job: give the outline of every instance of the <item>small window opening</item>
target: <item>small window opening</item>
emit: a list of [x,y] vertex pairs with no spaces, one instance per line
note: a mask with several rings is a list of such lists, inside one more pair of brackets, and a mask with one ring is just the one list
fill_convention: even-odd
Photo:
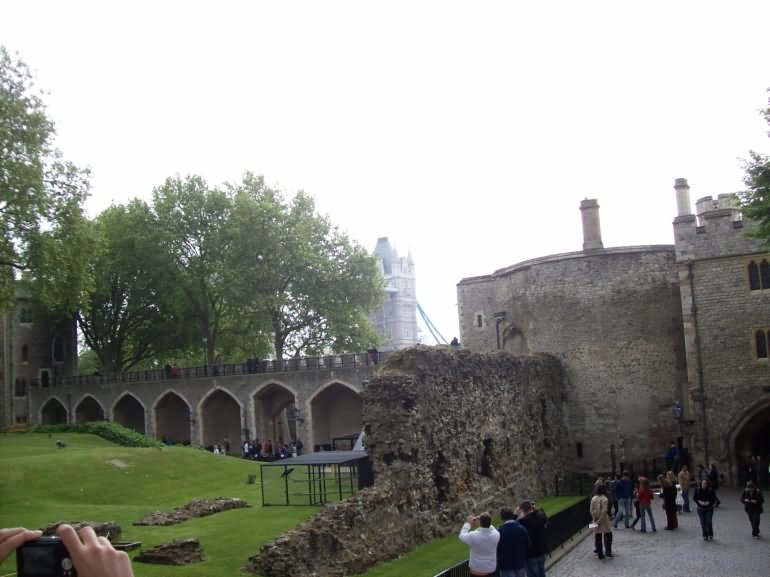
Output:
[[755,336],[756,354],[757,358],[768,358],[767,343],[765,332],[761,330],[757,330]]
[[583,446],[582,442],[577,442],[576,445],[576,452],[578,460],[583,458]]
[[477,314],[476,319],[478,329],[479,327],[480,329],[483,325],[483,318],[481,314]]

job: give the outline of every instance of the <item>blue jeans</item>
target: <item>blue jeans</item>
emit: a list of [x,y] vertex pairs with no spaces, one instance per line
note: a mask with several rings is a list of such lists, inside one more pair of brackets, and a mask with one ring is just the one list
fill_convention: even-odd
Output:
[[520,569],[509,569],[511,570],[500,569],[499,573],[500,577],[527,577],[526,568],[525,566]]
[[689,489],[685,487],[682,487],[682,494],[684,502],[683,507],[683,512],[690,512],[689,499]]
[[698,506],[697,511],[701,526],[702,532],[703,537],[713,537],[713,526],[712,522],[713,516],[713,508],[709,509],[702,509]]
[[537,557],[532,557],[527,559],[527,573],[528,577],[545,577],[545,555]]
[[655,531],[656,529],[654,518],[652,512],[651,506],[640,506],[641,522],[641,530],[646,532],[646,524],[645,511],[649,516],[652,530]]
[[631,517],[630,509],[631,505],[631,498],[622,498],[618,500],[618,510],[615,516],[614,521],[614,526],[616,529],[621,518],[625,517],[625,527],[629,528]]

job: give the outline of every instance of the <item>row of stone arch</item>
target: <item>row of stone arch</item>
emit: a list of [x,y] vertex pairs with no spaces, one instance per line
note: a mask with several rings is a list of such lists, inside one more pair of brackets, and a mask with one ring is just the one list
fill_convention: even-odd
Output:
[[[276,443],[286,443],[298,438],[296,424],[297,394],[289,388],[277,383],[269,383],[251,395],[255,430],[251,429],[246,409],[236,396],[225,388],[215,388],[202,399],[196,410],[184,395],[174,390],[168,390],[158,397],[151,409],[151,414],[136,395],[126,390],[112,406],[111,419],[130,429],[172,443],[197,443],[198,439],[193,440],[194,420],[199,419],[200,429],[200,442],[205,446],[222,443],[228,439],[233,451],[238,449],[248,432],[250,438],[269,439]],[[359,392],[346,384],[335,382],[318,391],[309,401],[312,420],[312,437],[315,445],[328,448],[334,438],[359,432],[361,428],[361,416],[362,404]],[[108,416],[103,405],[92,395],[86,394],[75,404],[71,420],[65,405],[57,396],[50,396],[40,409],[40,423],[47,424],[82,423],[105,420]],[[146,421],[151,416],[154,427]]]

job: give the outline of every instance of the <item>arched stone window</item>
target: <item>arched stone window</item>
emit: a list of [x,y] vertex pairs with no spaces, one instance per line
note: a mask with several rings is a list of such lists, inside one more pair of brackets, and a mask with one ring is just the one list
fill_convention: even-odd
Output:
[[26,381],[23,377],[19,379],[16,379],[15,384],[15,393],[14,391],[15,396],[20,397],[26,396]]
[[763,259],[760,264],[760,273],[762,289],[770,289],[770,263],[765,259]]
[[757,358],[768,358],[767,339],[764,330],[756,330],[755,336],[756,354]]
[[29,350],[28,345],[24,344],[21,348],[21,362],[26,364],[29,360]]
[[751,261],[748,266],[748,271],[750,287],[750,290],[760,290],[761,286],[760,281],[759,268],[757,264],[753,261]]

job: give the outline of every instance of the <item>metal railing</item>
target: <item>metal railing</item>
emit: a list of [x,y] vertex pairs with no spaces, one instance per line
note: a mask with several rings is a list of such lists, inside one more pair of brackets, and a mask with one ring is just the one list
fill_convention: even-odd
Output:
[[[573,505],[557,513],[548,519],[548,523],[545,535],[547,557],[556,549],[577,536],[590,523],[589,498],[585,497]],[[439,573],[434,577],[471,577],[468,561],[466,560]],[[499,570],[491,574],[495,577],[499,577]]]
[[376,353],[350,353],[317,357],[306,357],[287,359],[265,360],[248,360],[241,363],[222,364],[188,367],[175,367],[170,371],[164,368],[142,370],[103,375],[77,375],[69,377],[51,378],[51,385],[97,385],[104,384],[161,381],[220,376],[232,376],[256,374],[355,368],[375,365],[388,357],[388,352]]

